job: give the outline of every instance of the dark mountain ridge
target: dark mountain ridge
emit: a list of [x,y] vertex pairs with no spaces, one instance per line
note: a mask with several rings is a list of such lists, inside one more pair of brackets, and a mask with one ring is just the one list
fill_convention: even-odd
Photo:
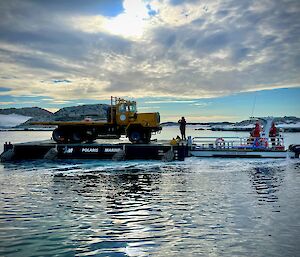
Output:
[[53,113],[49,111],[39,107],[26,107],[22,108],[14,108],[0,109],[0,114],[5,115],[16,114],[31,117],[49,117],[53,115]]
[[37,107],[14,108],[0,109],[0,114],[5,115],[10,115],[15,114],[29,117],[33,117],[32,118],[23,123],[16,126],[18,128],[27,128],[32,127],[31,122],[39,122],[46,121],[44,122],[55,121],[75,121],[82,120],[86,118],[90,118],[94,120],[102,120],[107,118],[108,105],[104,104],[93,104],[91,105],[83,105],[67,107],[62,108],[54,113],[44,109]]

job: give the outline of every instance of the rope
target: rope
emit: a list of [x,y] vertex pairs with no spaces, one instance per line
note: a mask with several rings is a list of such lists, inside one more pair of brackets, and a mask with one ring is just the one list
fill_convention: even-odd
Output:
[[255,91],[254,100],[253,107],[252,108],[251,117],[253,117],[255,107],[256,103],[257,93],[257,91]]

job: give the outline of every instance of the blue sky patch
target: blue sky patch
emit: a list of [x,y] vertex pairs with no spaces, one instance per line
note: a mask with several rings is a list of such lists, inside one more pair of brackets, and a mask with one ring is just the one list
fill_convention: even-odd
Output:
[[11,91],[11,88],[4,87],[0,87],[0,92],[6,92]]

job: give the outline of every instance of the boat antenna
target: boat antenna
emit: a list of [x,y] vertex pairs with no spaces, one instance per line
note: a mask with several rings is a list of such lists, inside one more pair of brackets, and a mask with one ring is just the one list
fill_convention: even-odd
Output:
[[256,103],[257,93],[257,91],[255,91],[254,98],[253,107],[252,105],[251,117],[253,117],[255,107]]

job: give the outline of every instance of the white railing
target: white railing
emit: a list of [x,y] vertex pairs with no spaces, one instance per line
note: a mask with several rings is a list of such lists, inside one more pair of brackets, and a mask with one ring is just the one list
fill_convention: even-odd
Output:
[[191,142],[193,148],[202,149],[230,149],[234,148],[245,149],[284,149],[284,141],[283,137],[261,138],[246,137],[242,138],[238,137],[224,137],[220,138],[210,137],[194,137]]

